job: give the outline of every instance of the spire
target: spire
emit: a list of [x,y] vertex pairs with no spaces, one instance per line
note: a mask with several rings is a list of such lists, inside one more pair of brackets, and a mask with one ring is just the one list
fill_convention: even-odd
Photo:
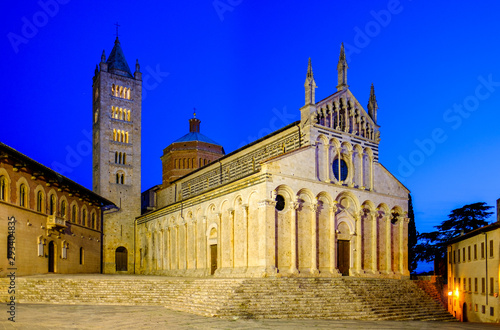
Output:
[[136,72],[140,72],[140,65],[138,59],[136,59],[136,63],[135,70]]
[[132,77],[131,71],[126,60],[123,52],[121,48],[120,41],[117,35],[114,46],[106,62],[108,65],[108,71],[116,74],[128,77]]
[[372,82],[371,87],[369,101],[367,106],[370,117],[374,120],[375,124],[377,120],[377,115],[378,105],[375,94],[374,87],[373,83]]
[[190,133],[199,133],[200,131],[200,125],[201,121],[200,120],[196,118],[196,110],[194,107],[193,118],[189,119],[190,129]]
[[342,42],[340,53],[339,60],[337,68],[338,72],[338,80],[337,91],[340,91],[348,88],[347,81],[347,71],[348,67],[345,55],[345,52],[343,43]]
[[105,51],[104,49],[101,56],[101,61],[102,63],[106,62],[106,58]]
[[311,58],[309,58],[308,65],[306,80],[304,85],[305,89],[305,104],[307,105],[311,104],[315,104],[315,90],[317,86],[314,79],[312,67],[311,62]]

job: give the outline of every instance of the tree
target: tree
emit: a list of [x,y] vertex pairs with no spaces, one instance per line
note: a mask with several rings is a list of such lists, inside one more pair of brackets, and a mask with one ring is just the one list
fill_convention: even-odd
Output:
[[489,224],[486,220],[494,212],[488,212],[492,207],[483,202],[479,202],[472,204],[466,205],[460,208],[452,210],[448,217],[450,219],[443,221],[439,226],[433,226],[438,230],[432,232],[419,234],[418,237],[419,244],[415,245],[415,259],[418,261],[434,261],[434,270],[436,274],[446,275],[446,271],[444,268],[446,264],[446,252],[447,242],[451,239]]
[[414,216],[411,194],[408,194],[408,216],[409,220],[408,227],[408,268],[411,274],[415,271],[417,267],[416,251],[416,246],[418,242],[417,233]]

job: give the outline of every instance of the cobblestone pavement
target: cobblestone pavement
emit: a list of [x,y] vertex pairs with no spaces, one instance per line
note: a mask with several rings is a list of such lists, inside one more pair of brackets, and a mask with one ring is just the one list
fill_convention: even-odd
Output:
[[382,322],[370,321],[301,320],[289,319],[248,320],[244,319],[231,320],[199,316],[186,313],[172,311],[160,306],[109,306],[71,305],[21,304],[16,306],[15,322],[8,321],[7,306],[1,307],[0,329],[154,329],[270,329],[305,329],[312,328],[345,329],[482,329],[499,329],[499,325],[493,324],[461,323],[457,322],[421,322],[417,321],[409,322],[386,321]]

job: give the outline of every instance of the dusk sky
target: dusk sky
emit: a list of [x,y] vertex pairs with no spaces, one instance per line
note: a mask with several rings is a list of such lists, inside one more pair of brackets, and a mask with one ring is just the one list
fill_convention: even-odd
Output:
[[92,78],[103,49],[108,56],[114,44],[117,21],[122,49],[132,71],[138,58],[143,75],[142,136],[142,191],[161,182],[161,157],[163,148],[187,132],[194,107],[201,122],[201,132],[221,144],[228,153],[300,118],[299,108],[304,104],[304,81],[310,56],[317,85],[316,101],[335,93],[337,82],[336,69],[340,46],[344,42],[349,66],[348,79],[350,89],[362,105],[367,105],[371,82],[374,86],[379,106],[378,123],[381,127],[380,162],[412,192],[418,232],[427,232],[446,219],[452,209],[482,200],[493,207],[500,196],[500,23],[500,1],[465,2],[404,0],[374,1],[289,1],[276,3],[258,0],[156,1],[111,1],[43,0],[9,2],[1,20],[2,126],[0,141],[91,189],[92,185],[92,157],[89,136],[92,129]]

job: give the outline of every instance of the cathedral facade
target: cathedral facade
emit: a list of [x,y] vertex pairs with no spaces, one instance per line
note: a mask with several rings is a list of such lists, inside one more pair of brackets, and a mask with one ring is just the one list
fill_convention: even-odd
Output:
[[[300,109],[301,119],[229,154],[212,153],[209,161],[200,156],[207,150],[184,150],[176,155],[191,155],[179,158],[169,152],[177,148],[175,143],[164,150],[162,184],[149,193],[154,194],[155,205],[152,210],[135,219],[135,273],[177,276],[206,276],[249,277],[284,276],[320,276],[333,277],[345,275],[401,278],[409,276],[407,243],[408,231],[407,207],[409,191],[386,169],[378,162],[379,128],[377,121],[378,105],[372,85],[367,109],[363,108],[347,87],[347,64],[342,46],[338,66],[338,82],[337,91],[321,101],[314,100],[316,87],[310,60],[305,83],[305,105]],[[207,149],[207,143],[192,135],[186,145],[195,141]]]

